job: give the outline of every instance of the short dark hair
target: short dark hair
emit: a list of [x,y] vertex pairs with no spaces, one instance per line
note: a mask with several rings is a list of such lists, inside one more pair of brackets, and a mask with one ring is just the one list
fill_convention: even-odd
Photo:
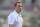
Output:
[[20,3],[22,2],[17,2],[13,5],[16,6],[18,4],[16,3]]

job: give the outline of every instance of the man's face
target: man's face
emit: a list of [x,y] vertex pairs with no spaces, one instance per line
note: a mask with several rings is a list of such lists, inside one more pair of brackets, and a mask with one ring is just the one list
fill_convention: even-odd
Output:
[[22,8],[22,4],[21,3],[17,3],[16,8],[17,11],[20,12],[21,12]]

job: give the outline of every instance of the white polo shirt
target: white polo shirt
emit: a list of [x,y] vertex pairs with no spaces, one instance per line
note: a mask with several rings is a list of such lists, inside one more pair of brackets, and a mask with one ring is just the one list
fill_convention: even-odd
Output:
[[9,27],[9,24],[13,24],[14,27],[22,27],[23,21],[22,16],[21,18],[21,14],[20,16],[14,9],[14,12],[9,15],[8,18],[8,27]]

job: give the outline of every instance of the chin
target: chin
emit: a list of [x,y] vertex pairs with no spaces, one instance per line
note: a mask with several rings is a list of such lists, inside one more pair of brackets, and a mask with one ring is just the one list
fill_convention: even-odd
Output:
[[21,12],[21,10],[18,11]]

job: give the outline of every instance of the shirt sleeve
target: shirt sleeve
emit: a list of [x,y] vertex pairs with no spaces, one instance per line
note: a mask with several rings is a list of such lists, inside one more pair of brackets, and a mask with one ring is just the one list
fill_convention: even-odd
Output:
[[9,15],[8,18],[8,24],[14,24],[15,19],[13,15]]

